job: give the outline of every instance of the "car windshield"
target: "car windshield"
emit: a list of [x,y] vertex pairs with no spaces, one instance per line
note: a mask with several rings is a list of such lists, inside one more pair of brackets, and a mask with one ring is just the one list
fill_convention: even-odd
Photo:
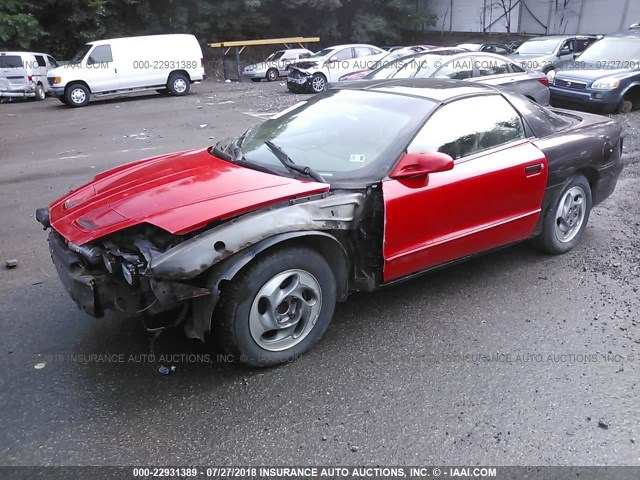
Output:
[[578,58],[581,62],[592,63],[606,62],[608,64],[613,64],[609,62],[627,62],[640,61],[640,40],[628,38],[606,38],[606,37],[590,45]]
[[429,77],[444,63],[441,56],[430,54],[429,55],[411,56],[404,57],[399,59],[394,62],[389,63],[367,75],[364,79],[412,78],[416,76],[419,71],[421,79]]
[[527,54],[550,55],[555,51],[561,40],[555,39],[545,39],[543,40],[531,40],[524,43],[516,50],[516,53],[521,54]]
[[92,45],[88,44],[83,46],[81,50],[77,51],[75,55],[72,58],[69,63],[74,64],[80,63],[92,47]]
[[275,52],[270,55],[269,55],[265,61],[274,61],[278,60],[282,57],[285,52],[283,51],[277,51],[279,52]]
[[321,50],[310,56],[307,58],[318,58],[327,56],[331,54],[335,49],[336,48],[327,48],[322,50]]
[[377,180],[383,178],[435,104],[429,100],[378,92],[345,89],[333,90],[316,97],[302,105],[288,110],[250,131],[240,144],[246,160],[261,167],[291,175],[282,165],[265,143],[269,140],[286,152],[296,165],[311,167],[328,181],[373,178]]
[[374,63],[368,70],[375,70],[390,63],[403,57],[411,54],[410,52],[408,53],[404,50],[396,50],[386,55],[379,60]]
[[21,57],[17,55],[0,55],[0,68],[19,68],[23,66]]

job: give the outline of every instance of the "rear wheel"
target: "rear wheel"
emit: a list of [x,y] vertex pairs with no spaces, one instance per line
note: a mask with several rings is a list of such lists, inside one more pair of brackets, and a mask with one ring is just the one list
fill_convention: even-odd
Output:
[[215,314],[217,339],[223,348],[238,357],[240,361],[253,366],[270,366],[289,361],[309,350],[321,337],[331,321],[336,301],[336,283],[333,272],[325,259],[318,252],[306,248],[298,247],[273,251],[260,256],[243,269],[227,284],[223,286],[220,301]]
[[35,94],[35,100],[40,101],[44,100],[46,97],[46,93],[43,86],[39,83],[36,87]]
[[85,85],[81,84],[73,84],[66,89],[65,96],[66,104],[71,107],[81,107],[86,106],[89,102],[90,98],[90,94],[89,90]]
[[586,228],[592,204],[592,198],[590,185],[584,176],[578,175],[568,180],[560,194],[546,212],[543,221],[543,229],[540,235],[532,241],[535,246],[542,250],[552,254],[561,254],[569,251],[578,243]]
[[189,93],[190,85],[189,79],[183,74],[179,73],[175,73],[170,76],[167,84],[167,88],[169,92],[173,95],[177,96],[186,95]]

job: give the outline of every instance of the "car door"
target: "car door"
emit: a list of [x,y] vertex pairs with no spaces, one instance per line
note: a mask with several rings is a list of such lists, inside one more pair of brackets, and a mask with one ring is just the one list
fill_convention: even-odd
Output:
[[47,79],[47,72],[48,72],[46,60],[44,55],[38,54],[33,55],[35,59],[35,63],[32,67],[32,74],[35,84],[41,83],[43,86],[48,84]]
[[[522,121],[518,113],[501,95],[492,94],[457,100],[440,107],[430,118],[407,148],[408,152],[440,151],[451,155],[455,162],[453,170],[410,179],[388,179],[383,182],[383,193],[385,206],[384,277],[385,282],[467,256],[525,239],[531,235],[539,219],[547,178],[547,162],[543,153],[527,140]],[[482,112],[482,115],[470,115],[469,112]]]
[[105,92],[117,90],[120,88],[118,73],[114,60],[110,44],[102,44],[94,47],[88,54],[86,58],[87,82],[93,93]]
[[336,51],[329,59],[326,63],[324,70],[327,76],[328,81],[336,81],[343,75],[349,72],[349,69],[353,62],[354,56],[353,48],[347,47]]

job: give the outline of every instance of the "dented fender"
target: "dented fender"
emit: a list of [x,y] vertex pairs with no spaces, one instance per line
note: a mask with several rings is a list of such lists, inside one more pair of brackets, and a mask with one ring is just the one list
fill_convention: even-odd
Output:
[[275,239],[284,234],[301,236],[312,231],[316,234],[331,236],[321,232],[335,230],[347,230],[351,228],[364,201],[365,193],[343,192],[332,192],[315,197],[292,200],[286,205],[272,208],[245,215],[199,234],[159,254],[154,254],[151,258],[145,275],[149,277],[176,280],[185,280],[195,277],[215,265],[257,244],[266,245],[263,241],[271,238],[276,243]]

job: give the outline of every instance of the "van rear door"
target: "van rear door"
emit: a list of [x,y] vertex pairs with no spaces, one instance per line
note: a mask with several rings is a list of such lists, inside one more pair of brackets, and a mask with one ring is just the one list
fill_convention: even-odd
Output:
[[19,55],[4,54],[0,53],[0,96],[8,97],[15,96],[35,96],[35,90],[33,82],[29,80],[29,76],[27,71],[24,67],[22,57]]

